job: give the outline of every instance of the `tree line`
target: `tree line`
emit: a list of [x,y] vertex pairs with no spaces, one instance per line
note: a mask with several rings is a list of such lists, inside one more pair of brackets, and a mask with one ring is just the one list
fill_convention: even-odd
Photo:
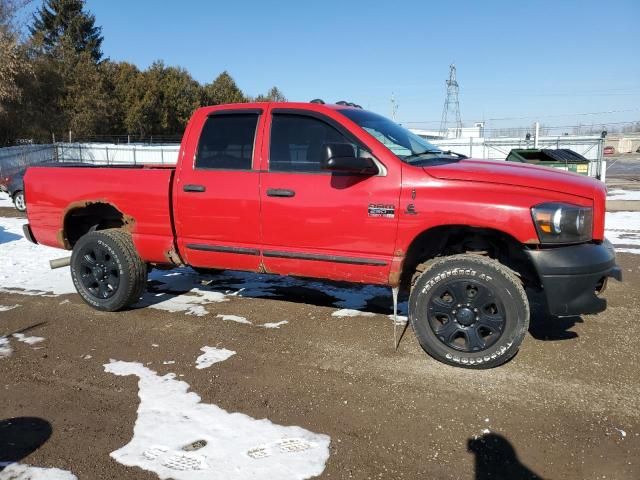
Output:
[[252,97],[241,90],[226,70],[210,83],[200,84],[185,69],[166,65],[158,60],[145,70],[126,62],[116,62],[104,57],[102,50],[103,36],[94,16],[86,9],[84,0],[44,0],[30,20],[27,33],[23,33],[17,24],[18,13],[30,0],[0,0],[0,145],[4,146],[23,141],[50,142],[53,135],[66,135],[70,130],[76,138],[127,134],[135,138],[181,134],[193,111],[200,106],[249,101],[286,101],[285,97],[276,86],[264,94]]

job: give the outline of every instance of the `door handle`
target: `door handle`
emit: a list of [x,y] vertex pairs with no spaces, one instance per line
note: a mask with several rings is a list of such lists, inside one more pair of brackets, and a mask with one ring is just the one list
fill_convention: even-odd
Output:
[[268,189],[267,192],[267,196],[274,197],[294,197],[295,195],[295,191],[286,189]]
[[205,192],[207,188],[203,185],[187,184],[183,186],[183,191],[186,192]]

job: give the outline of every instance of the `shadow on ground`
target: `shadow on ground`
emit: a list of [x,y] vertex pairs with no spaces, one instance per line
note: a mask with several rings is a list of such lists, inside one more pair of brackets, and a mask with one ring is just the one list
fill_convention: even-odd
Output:
[[521,463],[512,444],[504,437],[498,434],[490,433],[477,438],[469,439],[467,443],[467,450],[475,455],[475,480],[542,480],[542,477],[538,475],[530,469]]
[[[391,289],[382,286],[353,284],[344,282],[336,282],[236,271],[225,271],[200,274],[189,268],[176,268],[171,270],[154,270],[150,272],[147,293],[139,306],[151,306],[188,293],[196,295],[200,292],[215,292],[229,296],[276,299],[290,302],[337,308],[347,308],[387,315],[393,313],[393,305]],[[398,311],[399,315],[406,315],[406,299],[401,298]]]
[[52,425],[47,421],[37,417],[17,417],[0,421],[0,472],[10,464],[18,462],[40,448],[50,437],[52,433]]
[[577,324],[585,322],[580,316],[558,317],[549,314],[545,297],[542,293],[531,290],[527,290],[527,296],[529,300],[531,314],[530,319],[529,333],[537,340],[550,341],[555,341],[575,339],[579,336],[577,332],[569,330]]
[[22,236],[18,235],[15,234],[6,230],[1,226],[0,227],[0,244],[3,244],[22,239]]

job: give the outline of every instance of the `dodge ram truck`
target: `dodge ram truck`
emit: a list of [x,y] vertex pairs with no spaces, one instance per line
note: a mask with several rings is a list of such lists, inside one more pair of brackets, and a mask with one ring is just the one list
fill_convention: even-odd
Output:
[[515,355],[529,327],[530,311],[526,289],[541,293],[550,315],[563,316],[597,313],[607,308],[602,293],[610,276],[622,280],[613,247],[604,237],[606,187],[596,180],[544,167],[468,158],[442,150],[390,120],[353,105],[314,103],[249,103],[199,108],[187,124],[175,166],[55,166],[29,168],[24,182],[29,208],[25,236],[32,242],[73,251],[68,263],[77,292],[92,308],[115,312],[138,302],[145,289],[148,267],[187,266],[197,269],[228,269],[383,285],[409,292],[409,320],[420,344],[428,354],[445,363],[470,368],[486,368],[500,365]]

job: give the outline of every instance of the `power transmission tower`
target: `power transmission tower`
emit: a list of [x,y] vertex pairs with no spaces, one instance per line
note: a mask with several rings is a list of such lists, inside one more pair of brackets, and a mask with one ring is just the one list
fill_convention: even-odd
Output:
[[456,68],[454,64],[450,64],[450,74],[449,78],[446,82],[447,88],[447,94],[444,105],[440,127],[440,132],[441,136],[446,137],[448,129],[448,122],[449,118],[453,119],[455,116],[456,139],[460,137],[462,125],[459,104],[459,85],[456,79]]

